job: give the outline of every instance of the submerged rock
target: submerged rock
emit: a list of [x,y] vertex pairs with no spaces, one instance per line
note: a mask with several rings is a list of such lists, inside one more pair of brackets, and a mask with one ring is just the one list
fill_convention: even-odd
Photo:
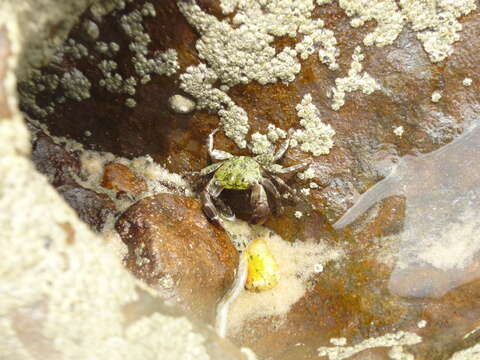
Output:
[[127,166],[117,163],[112,163],[105,166],[102,183],[101,186],[108,189],[130,193],[138,195],[147,190],[147,187],[145,181],[134,174]]
[[238,253],[223,230],[211,224],[204,216],[199,201],[179,195],[167,194],[159,194],[152,197],[145,198],[129,208],[117,221],[116,228],[129,250],[126,260],[127,266],[135,275],[159,291],[162,297],[172,303],[178,304],[195,318],[210,322],[214,315],[216,303],[224,294],[231,284],[235,270],[238,264]]

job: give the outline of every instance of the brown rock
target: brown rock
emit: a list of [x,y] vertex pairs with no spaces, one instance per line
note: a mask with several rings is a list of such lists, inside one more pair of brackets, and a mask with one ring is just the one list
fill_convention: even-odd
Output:
[[147,187],[145,181],[137,176],[126,166],[122,164],[116,163],[112,163],[105,166],[103,178],[101,186],[108,189],[120,191],[133,194],[138,195],[147,190]]
[[80,166],[78,159],[71,153],[67,151],[60,145],[54,143],[51,138],[46,135],[39,133],[36,140],[33,145],[31,157],[38,171],[47,176],[52,185],[56,187],[66,184],[77,184],[73,178],[71,174],[79,172]]
[[91,190],[82,187],[78,185],[65,184],[57,188],[57,190],[77,213],[79,217],[93,228],[99,231],[101,230],[106,221],[108,216],[116,211],[115,205],[106,194],[99,194]]
[[140,200],[126,211],[117,222],[116,229],[128,247],[127,266],[134,274],[158,290],[166,299],[178,304],[195,318],[209,321],[213,319],[216,302],[222,297],[232,281],[238,261],[238,254],[226,234],[219,228],[212,225],[204,216],[199,201],[178,195],[160,194]]

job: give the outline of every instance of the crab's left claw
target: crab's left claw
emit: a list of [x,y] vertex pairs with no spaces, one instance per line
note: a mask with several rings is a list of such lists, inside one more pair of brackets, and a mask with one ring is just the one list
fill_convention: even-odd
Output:
[[251,198],[252,216],[250,220],[251,224],[263,224],[266,220],[270,212],[267,195],[263,185],[257,183],[253,186],[251,194]]

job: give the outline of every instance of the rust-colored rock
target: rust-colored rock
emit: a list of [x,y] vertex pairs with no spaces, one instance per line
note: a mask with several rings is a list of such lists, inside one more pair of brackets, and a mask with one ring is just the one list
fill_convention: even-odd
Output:
[[102,183],[101,184],[102,187],[109,189],[138,195],[147,190],[147,187],[145,181],[137,176],[126,166],[122,164],[116,163],[112,163],[105,166]]
[[140,200],[126,211],[117,222],[116,229],[128,247],[127,266],[136,276],[144,280],[159,291],[166,299],[178,304],[195,318],[209,321],[213,319],[216,302],[220,299],[231,284],[238,261],[238,253],[223,230],[211,224],[204,216],[199,201],[178,195],[168,194],[160,194]]
[[82,187],[78,185],[65,184],[58,187],[57,190],[77,213],[79,217],[93,228],[99,231],[102,229],[109,215],[114,213],[116,209],[114,204],[106,194],[99,194],[91,190]]

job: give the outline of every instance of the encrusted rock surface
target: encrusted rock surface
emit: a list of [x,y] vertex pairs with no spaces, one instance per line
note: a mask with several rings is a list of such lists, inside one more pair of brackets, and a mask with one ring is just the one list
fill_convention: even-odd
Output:
[[[353,29],[349,26],[350,19],[336,3],[315,8],[314,15],[325,21],[325,26],[336,34],[340,54],[337,59],[339,69],[334,72],[324,65],[313,55],[301,61],[302,69],[292,82],[263,85],[253,82],[234,86],[228,92],[229,97],[248,114],[250,133],[267,133],[269,124],[284,130],[298,127],[299,119],[296,106],[305,94],[310,94],[322,120],[335,130],[334,145],[329,154],[314,158],[315,177],[311,180],[320,186],[310,191],[309,201],[333,223],[352,204],[354,197],[384,176],[387,163],[413,151],[428,152],[449,141],[474,119],[478,100],[474,96],[480,83],[474,79],[470,86],[463,85],[464,79],[475,74],[476,58],[470,55],[478,44],[477,10],[459,19],[463,27],[460,40],[453,45],[453,52],[444,62],[432,63],[413,32],[406,26],[390,46],[365,48],[362,69],[375,78],[381,88],[369,95],[359,91],[346,94],[345,105],[335,112],[331,107],[331,96],[337,78],[345,77],[350,68],[354,51],[371,30],[371,25]],[[118,54],[110,56],[95,51],[95,44],[84,40],[84,29],[79,25],[71,32],[71,38],[88,49],[93,55],[76,58],[67,52],[61,64],[65,71],[75,68],[90,76],[91,98],[80,102],[69,100],[55,104],[55,110],[44,119],[54,134],[68,136],[100,150],[110,151],[117,155],[130,157],[148,154],[171,171],[182,173],[199,170],[208,163],[205,148],[205,138],[217,126],[218,117],[203,110],[185,114],[177,114],[169,107],[169,98],[179,92],[177,83],[182,71],[198,61],[194,46],[198,36],[180,12],[175,2],[153,2],[156,17],[143,17],[143,23],[151,38],[149,53],[174,49],[178,52],[179,72],[169,75],[153,75],[145,85],[138,80],[134,97],[137,106],[130,108],[123,105],[130,94],[109,92],[98,83],[103,78],[99,66],[101,59],[114,60],[121,75],[132,72],[135,61],[127,50],[128,36],[116,29],[120,17],[142,7],[140,2],[105,17],[100,27],[99,41],[106,43],[112,42],[121,46]],[[312,158],[296,147],[289,150],[284,165],[292,165]],[[216,138],[217,147],[238,154],[249,154],[248,150],[239,150],[232,141],[220,134]],[[203,1],[198,4],[206,13],[219,14],[216,1]],[[49,106],[48,91],[40,93],[37,100],[42,107]],[[281,49],[295,40],[284,38],[275,40],[275,46]],[[431,93],[440,89],[444,95],[437,104],[431,101]],[[402,125],[405,134],[401,137],[392,131]],[[52,69],[44,68],[45,74],[55,74]],[[298,187],[308,185],[297,182]]]
[[127,210],[116,223],[116,228],[129,250],[126,260],[127,266],[137,277],[145,281],[159,292],[163,298],[182,307],[195,318],[209,322],[213,320],[216,303],[225,293],[231,284],[238,261],[237,252],[224,231],[214,226],[204,217],[199,201],[178,195],[166,194],[159,194],[153,197],[144,198]]

